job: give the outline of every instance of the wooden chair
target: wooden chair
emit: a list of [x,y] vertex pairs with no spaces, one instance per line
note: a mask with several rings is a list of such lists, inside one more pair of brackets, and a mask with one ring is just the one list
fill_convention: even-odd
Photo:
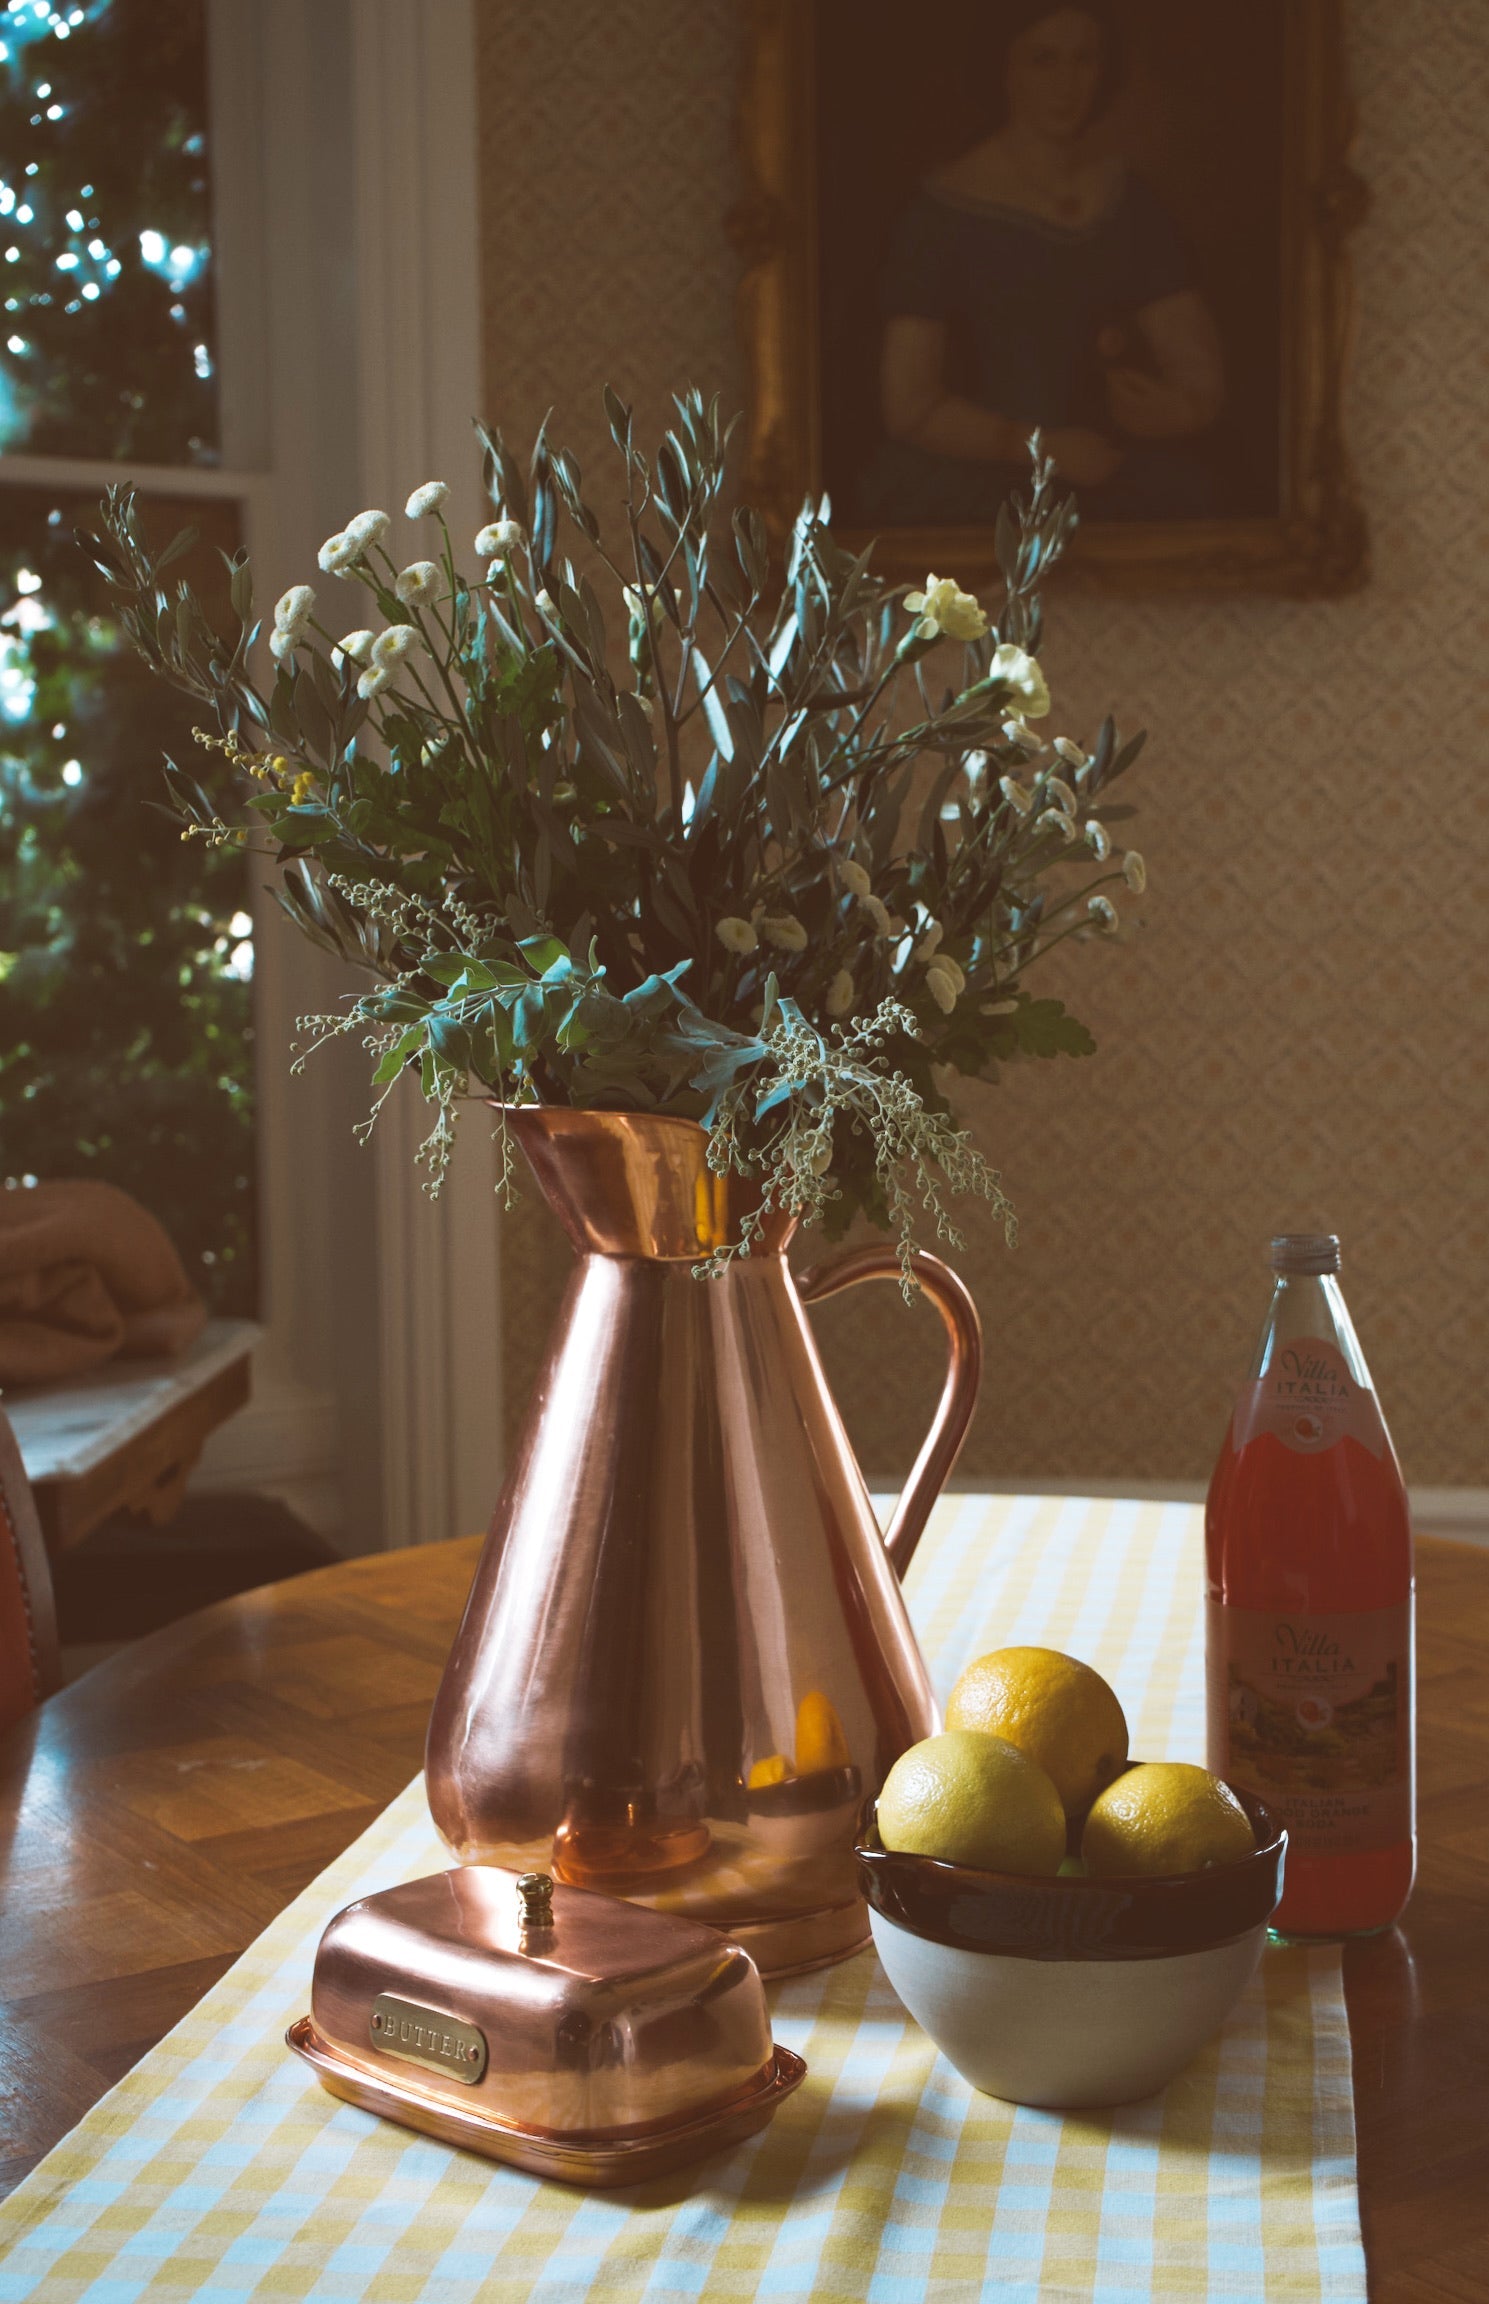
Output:
[[9,1420],[0,1408],[0,1734],[15,1724],[62,1684],[52,1583],[35,1504]]

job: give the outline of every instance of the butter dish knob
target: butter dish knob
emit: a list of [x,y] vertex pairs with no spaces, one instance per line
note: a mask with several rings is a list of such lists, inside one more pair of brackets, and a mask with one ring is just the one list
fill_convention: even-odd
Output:
[[519,1904],[519,1919],[523,1928],[545,1928],[553,1925],[553,1880],[550,1874],[539,1872],[522,1874],[516,1882]]

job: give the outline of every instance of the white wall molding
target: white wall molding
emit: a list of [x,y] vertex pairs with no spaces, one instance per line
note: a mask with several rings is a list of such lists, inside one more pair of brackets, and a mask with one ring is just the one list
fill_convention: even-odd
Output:
[[[412,558],[428,538],[401,521],[410,488],[433,477],[451,484],[450,526],[463,551],[484,517],[472,423],[481,399],[474,27],[470,0],[359,0],[351,17],[355,136],[358,392],[362,502],[387,508]],[[467,1110],[442,1195],[431,1204],[413,1157],[429,1121],[410,1081],[391,1096],[376,1129],[383,1540],[387,1546],[432,1541],[485,1526],[500,1478],[500,1314],[494,1155],[480,1109]]]

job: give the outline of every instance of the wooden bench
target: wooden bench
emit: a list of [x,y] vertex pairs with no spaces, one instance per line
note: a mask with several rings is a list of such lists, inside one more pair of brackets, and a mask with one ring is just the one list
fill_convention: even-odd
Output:
[[7,1389],[5,1403],[34,1495],[48,1549],[54,1556],[76,1544],[117,1511],[141,1516],[160,1526],[178,1511],[188,1478],[210,1433],[246,1404],[251,1394],[251,1354],[263,1331],[247,1320],[213,1320],[189,1350],[170,1360],[115,1360],[67,1383]]

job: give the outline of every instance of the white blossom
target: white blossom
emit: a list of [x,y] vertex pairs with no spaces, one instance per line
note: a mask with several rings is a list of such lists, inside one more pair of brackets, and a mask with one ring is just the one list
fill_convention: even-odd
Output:
[[1111,855],[1111,841],[1105,826],[1096,819],[1090,819],[1086,826],[1086,837],[1096,859],[1103,862]]
[[956,1006],[957,992],[949,976],[939,969],[927,970],[926,985],[939,1009],[945,1014],[950,1015]]
[[1010,998],[981,1004],[979,1012],[986,1017],[991,1017],[1015,1013],[1020,1003],[1015,999]]
[[413,490],[406,502],[405,516],[412,520],[419,519],[440,512],[451,496],[450,484],[441,481],[428,481]]
[[484,525],[478,532],[474,540],[474,548],[481,556],[503,556],[522,541],[523,531],[519,523],[512,519],[505,518]]
[[390,516],[384,511],[370,508],[358,514],[347,524],[346,535],[356,543],[360,552],[364,552],[383,538],[391,526]]
[[358,677],[357,693],[363,700],[369,700],[377,695],[392,682],[392,670],[374,663]]
[[944,935],[944,928],[938,920],[931,919],[923,936],[915,948],[914,958],[923,963],[928,963],[936,954]]
[[930,640],[942,634],[955,639],[972,640],[980,637],[987,631],[987,616],[974,596],[960,589],[953,578],[937,578],[933,573],[928,575],[924,590],[906,595],[904,604],[907,610],[918,617],[917,636]]
[[1099,893],[1088,898],[1088,911],[1101,927],[1108,931],[1115,931],[1118,925],[1118,916],[1115,908],[1108,898]]
[[960,966],[949,954],[942,952],[933,957],[927,967],[927,978],[940,977],[951,985],[954,998],[966,990],[966,977]]
[[1003,722],[1003,734],[1007,740],[1029,753],[1036,753],[1044,750],[1043,740],[1026,725],[1021,715],[1014,714]]
[[758,941],[755,928],[748,920],[735,916],[726,916],[716,923],[715,934],[726,950],[738,955],[749,954],[757,949]]
[[399,600],[407,605],[420,604],[430,599],[437,588],[440,572],[436,563],[429,560],[420,560],[409,564],[395,578],[394,591]]
[[886,906],[877,895],[870,893],[859,898],[863,908],[867,912],[879,935],[887,937],[895,933],[895,923]]
[[304,644],[304,633],[299,630],[284,630],[276,628],[270,635],[268,643],[270,654],[277,663],[283,663],[292,656],[297,647]]
[[485,580],[489,586],[499,582],[506,574],[507,564],[504,558],[492,558],[487,564],[485,575]]
[[558,620],[558,614],[556,605],[547,589],[543,588],[535,594],[534,605],[539,615],[547,619]]
[[334,533],[322,543],[318,553],[318,564],[323,571],[339,576],[354,566],[361,556],[361,545],[348,531]]
[[1066,737],[1056,737],[1053,742],[1053,749],[1066,764],[1078,769],[1086,764],[1088,756],[1080,746]]
[[1059,808],[1045,808],[1035,821],[1035,832],[1054,832],[1067,842],[1076,837],[1077,829],[1070,816]]
[[332,661],[339,666],[342,659],[348,659],[357,664],[367,665],[371,657],[375,636],[371,629],[359,628],[344,635],[332,650]]
[[769,943],[780,949],[790,952],[799,952],[805,950],[809,941],[807,929],[794,915],[763,915],[759,922],[759,931]]
[[1074,814],[1077,807],[1076,795],[1069,785],[1057,775],[1051,774],[1045,780],[1045,786],[1048,793],[1060,807],[1070,814]]
[[623,600],[632,623],[644,626],[647,616],[649,603],[650,619],[653,627],[659,627],[666,619],[666,609],[660,594],[654,591],[648,596],[637,587],[623,586]]
[[989,677],[1006,685],[1019,700],[1021,717],[1038,719],[1046,717],[1050,709],[1050,694],[1038,661],[1016,645],[1004,643],[995,648],[989,670]]
[[824,1001],[826,1013],[833,1017],[840,1017],[849,1013],[853,1007],[855,996],[854,978],[847,968],[840,968],[829,984]]
[[1004,798],[1020,816],[1027,816],[1033,804],[1032,796],[1030,792],[1010,777],[1005,775],[999,779],[999,788]]
[[299,584],[287,589],[276,604],[274,612],[274,622],[276,629],[282,632],[296,632],[307,622],[314,608],[316,596],[314,591],[309,585]]
[[841,858],[838,863],[838,873],[841,884],[850,895],[860,900],[867,898],[872,892],[872,882],[866,869],[851,858]]
[[1123,858],[1122,865],[1123,876],[1130,890],[1140,895],[1147,887],[1147,872],[1143,857],[1137,851],[1127,851]]
[[370,651],[370,661],[374,667],[392,671],[417,644],[417,634],[411,625],[401,624],[388,627],[373,640]]

